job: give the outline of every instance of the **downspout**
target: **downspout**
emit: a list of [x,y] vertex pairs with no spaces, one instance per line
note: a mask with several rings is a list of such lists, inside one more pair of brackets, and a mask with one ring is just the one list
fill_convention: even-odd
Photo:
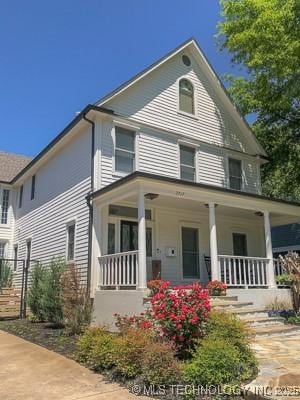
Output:
[[[93,223],[93,206],[90,200],[87,195],[87,205],[89,208],[89,213],[88,236],[88,256],[87,279],[87,289],[90,293],[91,281],[91,277],[92,255],[92,245],[93,239],[92,241]],[[84,120],[91,124],[92,128],[91,147],[91,164],[90,168],[91,170],[90,189],[90,193],[94,193],[94,169],[95,169],[94,165],[95,143],[95,123],[91,120],[86,117],[86,113],[82,116]]]

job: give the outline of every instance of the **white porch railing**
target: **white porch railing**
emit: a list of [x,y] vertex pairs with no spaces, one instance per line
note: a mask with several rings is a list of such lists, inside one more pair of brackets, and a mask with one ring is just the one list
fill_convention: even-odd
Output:
[[285,272],[284,269],[282,262],[281,263],[280,259],[274,259],[273,262],[274,262],[275,276],[277,276],[281,275]]
[[261,287],[268,286],[267,277],[267,270],[269,262],[268,258],[254,257],[248,257],[225,255],[218,255],[219,265],[219,269],[220,277],[221,281],[232,287]]
[[136,287],[138,283],[138,251],[129,251],[125,252],[107,255],[99,257],[100,272],[99,281],[99,287],[119,289],[121,287],[130,287],[132,286]]

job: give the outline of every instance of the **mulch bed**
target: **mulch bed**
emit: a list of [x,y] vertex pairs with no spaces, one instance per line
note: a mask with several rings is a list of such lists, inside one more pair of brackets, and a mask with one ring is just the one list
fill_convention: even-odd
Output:
[[68,335],[63,328],[54,328],[51,324],[42,322],[43,323],[32,322],[25,320],[6,320],[4,321],[0,321],[0,330],[2,330],[15,335],[33,343],[34,343],[72,359],[75,359],[76,345],[77,337]]

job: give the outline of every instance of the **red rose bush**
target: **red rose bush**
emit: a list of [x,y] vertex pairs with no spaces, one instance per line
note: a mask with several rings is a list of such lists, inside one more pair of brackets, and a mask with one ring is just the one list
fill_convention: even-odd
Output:
[[170,282],[164,281],[160,281],[156,288],[156,292],[151,299],[151,306],[147,312],[138,316],[126,317],[122,317],[116,314],[117,322],[117,326],[122,329],[127,326],[145,329],[151,329],[157,333],[161,338],[171,342],[179,355],[183,355],[192,348],[196,339],[201,338],[204,334],[206,323],[210,309],[210,303],[208,291],[204,289],[197,283],[187,286],[178,286],[171,289]]

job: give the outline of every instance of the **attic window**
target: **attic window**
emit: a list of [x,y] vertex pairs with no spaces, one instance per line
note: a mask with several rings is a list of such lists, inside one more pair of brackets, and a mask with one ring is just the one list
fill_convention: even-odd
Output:
[[183,55],[182,57],[182,61],[184,65],[189,66],[191,65],[191,61],[189,57],[187,55]]
[[192,84],[189,80],[185,79],[181,79],[179,82],[179,110],[185,113],[192,114],[196,113],[195,112],[194,107],[194,89]]

